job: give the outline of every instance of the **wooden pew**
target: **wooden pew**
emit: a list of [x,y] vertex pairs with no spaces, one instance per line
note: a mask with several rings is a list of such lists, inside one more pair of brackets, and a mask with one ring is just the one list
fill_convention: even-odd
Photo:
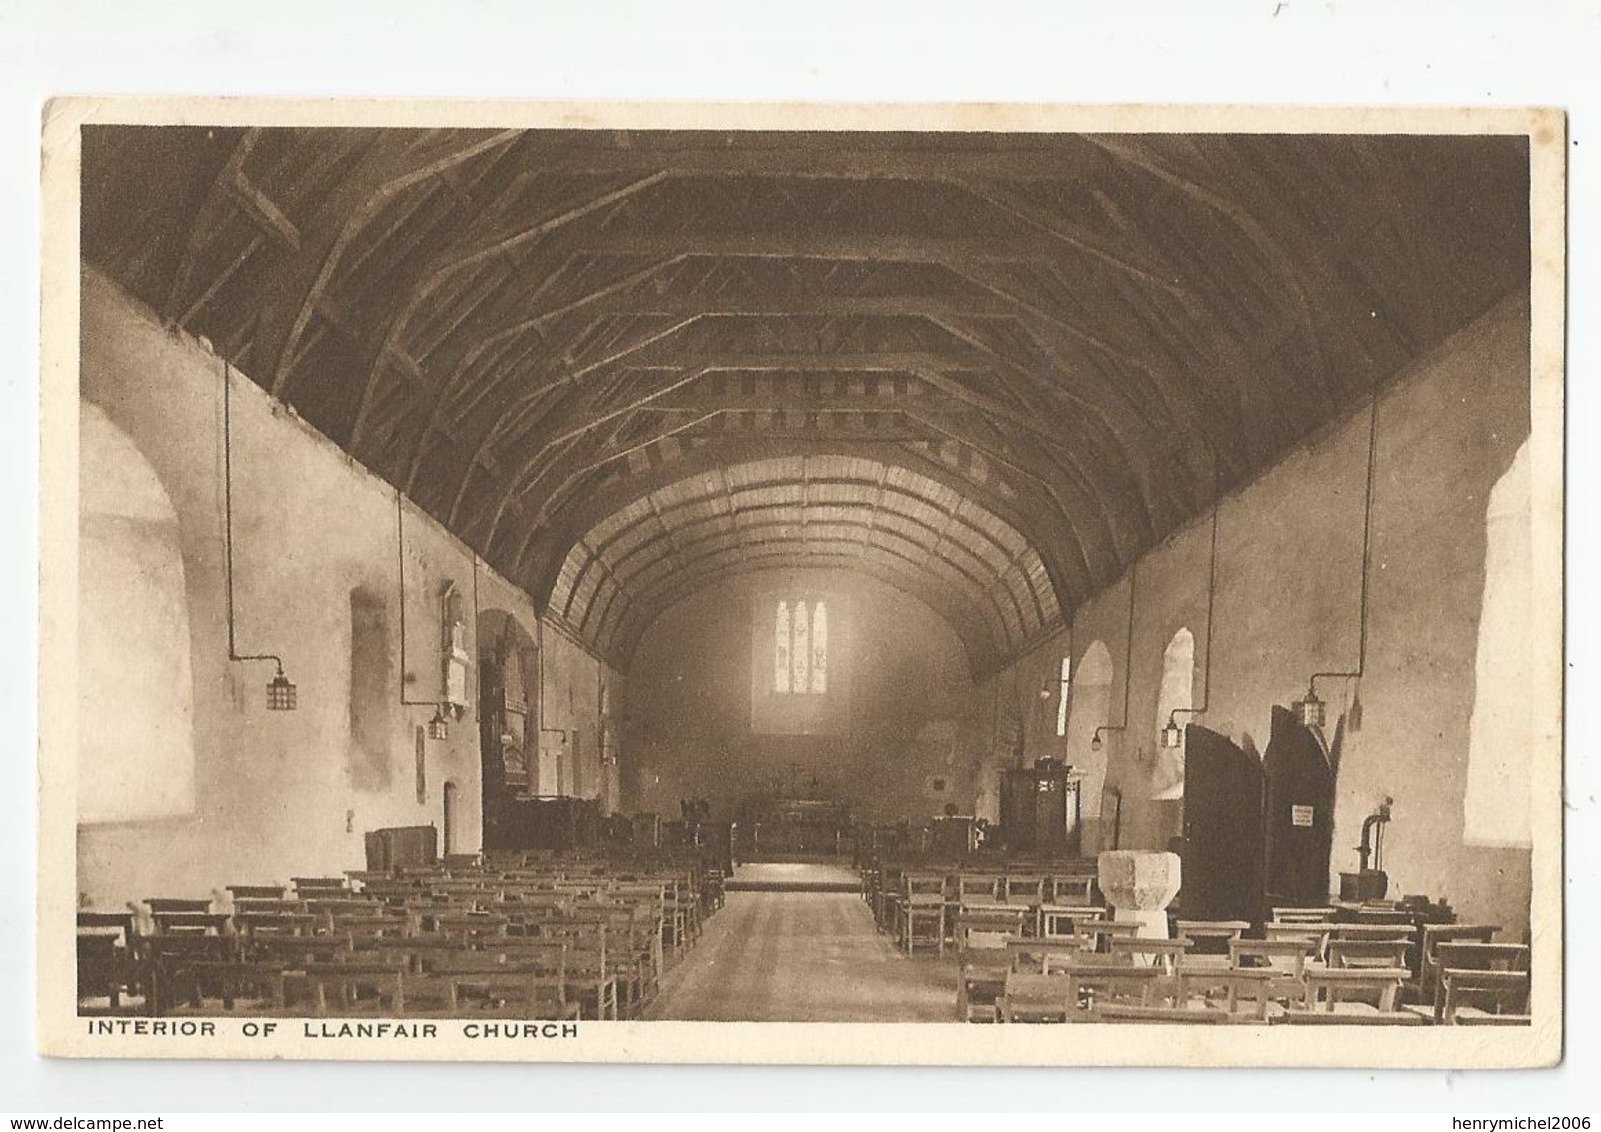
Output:
[[1158,939],[1142,938],[1134,935],[1114,937],[1107,940],[1108,953],[1114,956],[1126,956],[1131,963],[1157,966],[1167,975],[1174,976],[1178,963],[1188,954],[1194,942],[1185,936],[1174,939]]
[[930,940],[929,932],[918,933],[920,928],[931,928],[937,953],[943,956],[946,937],[946,877],[942,874],[922,873],[905,875],[900,907],[900,938],[903,948],[909,956],[915,954],[918,939]]
[[1175,978],[1177,987],[1174,997],[1181,1004],[1192,1008],[1197,1002],[1218,1007],[1234,1022],[1265,1024],[1284,1012],[1275,1000],[1275,994],[1284,983],[1281,973],[1271,968],[1221,968],[1209,963],[1196,964],[1194,956],[1186,956],[1180,961]]
[[109,1012],[120,1013],[124,994],[131,995],[142,989],[141,971],[144,959],[136,931],[133,912],[84,912],[77,913],[77,998],[81,1010],[87,1000],[106,998]]
[[1411,974],[1406,967],[1316,967],[1308,967],[1304,974],[1305,992],[1301,1007],[1308,1011],[1332,1011],[1364,1005],[1361,1001],[1353,1003],[1350,999],[1375,998],[1368,1011],[1354,1011],[1360,1013],[1376,1011],[1388,1015],[1396,1012],[1396,1002],[1402,986]]
[[991,911],[970,911],[962,909],[957,912],[955,939],[958,962],[958,1017],[965,1022],[999,1022],[999,1001],[1004,988],[1006,974],[1012,967],[1011,945],[1020,940],[1019,921],[1015,916],[998,915]]
[[1485,1019],[1504,1015],[1517,1020],[1506,1024],[1523,1024],[1529,1020],[1528,1010],[1531,980],[1528,970],[1467,970],[1445,967],[1440,973],[1440,981],[1443,988],[1440,1021],[1443,1025],[1486,1024]]
[[1229,1013],[1209,1006],[1148,1006],[1117,1003],[1106,1003],[1091,1007],[1085,1020],[1112,1023],[1132,1023],[1182,1025],[1205,1024],[1225,1024],[1233,1021]]
[[1485,943],[1468,941],[1448,942],[1442,940],[1434,943],[1435,991],[1432,1003],[1419,1011],[1428,1013],[1435,1024],[1445,1024],[1447,980],[1446,971],[1527,972],[1529,968],[1529,947],[1520,944]]
[[310,964],[286,979],[303,987],[310,997],[312,1010],[316,1016],[366,1014],[379,1014],[406,1017],[404,959],[398,956],[391,962],[344,962],[325,964]]
[[1067,1022],[1080,1012],[1073,983],[1064,977],[1017,971],[1007,972],[1003,988],[1000,1005],[1000,1019],[1003,1023],[1050,1022]]

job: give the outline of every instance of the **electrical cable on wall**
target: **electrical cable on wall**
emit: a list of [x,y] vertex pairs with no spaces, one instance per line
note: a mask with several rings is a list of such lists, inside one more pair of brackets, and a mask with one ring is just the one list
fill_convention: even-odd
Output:
[[435,713],[427,725],[427,732],[430,739],[441,741],[448,738],[449,724],[442,703],[435,701],[412,701],[407,698],[406,680],[408,671],[406,661],[407,652],[406,581],[404,525],[404,496],[397,488],[396,494],[398,575],[399,581],[399,616],[400,657],[399,672],[401,705],[406,706],[434,707]]
[[268,684],[266,691],[266,706],[269,711],[294,711],[298,705],[298,689],[285,675],[282,659],[275,654],[240,654],[236,649],[233,538],[231,404],[232,371],[229,361],[223,359],[223,438],[225,527],[225,587],[229,656],[231,662],[272,661],[276,667],[276,674]]
[[[1326,719],[1325,704],[1317,695],[1315,685],[1319,679],[1345,678],[1359,681],[1365,672],[1368,632],[1368,597],[1371,568],[1371,540],[1375,482],[1378,396],[1375,392],[1370,399],[1363,526],[1362,557],[1359,586],[1358,657],[1355,671],[1316,672],[1311,676],[1305,697],[1292,703],[1292,709],[1303,725],[1309,728],[1322,728]],[[1348,731],[1360,730],[1362,719],[1359,685],[1354,692],[1346,718]]]
[[1123,674],[1124,688],[1122,722],[1117,726],[1106,725],[1096,728],[1090,744],[1092,751],[1099,751],[1103,748],[1102,734],[1114,731],[1122,731],[1126,729],[1129,711],[1135,601],[1138,561],[1129,570],[1129,592],[1125,658],[1125,665]]

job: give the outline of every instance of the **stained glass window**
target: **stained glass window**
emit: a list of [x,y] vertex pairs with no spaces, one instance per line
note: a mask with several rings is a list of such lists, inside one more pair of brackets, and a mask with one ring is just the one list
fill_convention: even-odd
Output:
[[777,607],[775,664],[775,693],[787,693],[791,691],[790,650],[791,620],[788,602],[780,601]]
[[804,600],[795,604],[791,654],[793,665],[793,687],[796,693],[805,693],[809,687],[810,661],[810,643],[808,607]]
[[828,614],[825,602],[798,599],[778,601],[776,610],[774,664],[774,691],[781,694],[826,694],[828,690]]
[[812,656],[810,686],[810,692],[821,694],[827,692],[827,634],[828,626],[825,602],[818,601],[814,608],[811,627],[811,652]]

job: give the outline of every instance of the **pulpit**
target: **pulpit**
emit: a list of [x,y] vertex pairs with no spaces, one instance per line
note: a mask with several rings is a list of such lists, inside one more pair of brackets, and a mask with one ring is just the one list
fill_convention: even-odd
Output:
[[1042,759],[1031,767],[1009,769],[1003,772],[1001,787],[1001,836],[1009,853],[1049,853],[1054,855],[1075,856],[1080,852],[1080,814],[1079,789],[1083,775],[1055,759]]

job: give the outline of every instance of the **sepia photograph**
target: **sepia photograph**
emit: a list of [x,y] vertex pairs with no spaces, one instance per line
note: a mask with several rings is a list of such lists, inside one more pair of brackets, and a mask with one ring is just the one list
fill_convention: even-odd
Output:
[[1560,112],[923,106],[750,106],[66,98],[46,109],[42,550],[40,1040],[45,1053],[92,1057],[748,1061],[1017,1064],[1545,1066],[1562,1052],[1563,117]]

